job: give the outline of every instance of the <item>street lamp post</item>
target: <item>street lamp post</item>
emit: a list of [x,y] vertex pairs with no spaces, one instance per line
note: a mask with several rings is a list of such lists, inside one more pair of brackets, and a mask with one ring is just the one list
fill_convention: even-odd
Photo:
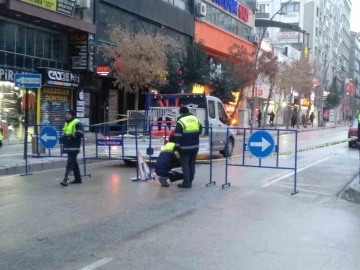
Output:
[[[262,42],[265,36],[265,35],[268,28],[267,25],[263,30],[261,37],[259,41],[257,50],[256,51],[254,62],[254,73],[256,73],[257,64],[259,55],[261,48]],[[253,86],[252,93],[252,98],[253,102],[251,107],[252,109],[252,117],[253,119],[252,124],[254,124],[255,116],[256,118],[255,111],[255,104],[257,100],[257,98],[255,94],[256,88],[256,84],[257,76],[254,76]],[[273,21],[276,16],[276,15],[281,14],[283,10],[292,0],[288,0],[287,2],[283,4],[281,2],[281,8],[271,17],[269,21]]]

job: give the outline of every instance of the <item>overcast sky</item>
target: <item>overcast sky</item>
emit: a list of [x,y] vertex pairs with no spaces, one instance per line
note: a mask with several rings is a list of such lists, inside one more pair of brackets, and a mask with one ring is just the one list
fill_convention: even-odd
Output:
[[352,3],[351,26],[351,31],[359,32],[360,34],[360,18],[359,13],[360,15],[360,0],[353,0]]

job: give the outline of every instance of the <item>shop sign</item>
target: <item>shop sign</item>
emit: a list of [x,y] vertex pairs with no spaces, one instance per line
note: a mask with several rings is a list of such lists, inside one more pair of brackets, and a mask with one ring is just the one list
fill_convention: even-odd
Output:
[[280,39],[298,39],[299,37],[299,32],[279,32],[277,36],[279,40]]
[[323,111],[323,117],[324,119],[328,119],[329,117],[329,110],[325,109]]
[[70,50],[71,68],[72,70],[81,71],[94,71],[94,63],[95,43],[95,39],[93,34],[85,33],[75,33],[70,36],[70,40],[69,42],[70,46]]
[[65,15],[69,16],[73,16],[73,13],[75,8],[76,0],[22,0],[22,1],[42,8],[56,12]]
[[110,66],[98,66],[97,65],[96,70],[97,75],[102,76],[108,76],[110,73]]
[[44,84],[58,86],[71,87],[75,88],[79,86],[80,80],[80,79],[79,75],[68,71],[58,70],[52,69],[40,68],[44,75]]
[[17,73],[28,73],[30,72],[25,72],[21,70],[17,69],[7,68],[0,67],[0,81],[5,81],[14,82],[14,74]]
[[90,93],[87,93],[82,90],[79,90],[77,94],[76,113],[77,118],[84,124],[84,129],[85,131],[89,131],[89,126],[90,106]]
[[212,2],[218,5],[227,11],[233,14],[238,16],[239,18],[245,22],[248,22],[249,20],[249,9],[243,5],[242,4],[238,4],[237,0],[212,0]]

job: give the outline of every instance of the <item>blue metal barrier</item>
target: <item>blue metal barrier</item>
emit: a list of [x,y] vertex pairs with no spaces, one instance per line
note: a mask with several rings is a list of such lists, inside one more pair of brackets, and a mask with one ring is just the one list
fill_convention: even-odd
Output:
[[[93,155],[87,156],[86,155],[85,160],[105,160],[131,162],[138,164],[138,134],[136,125],[103,125],[101,126],[94,126],[95,130],[95,151]],[[134,153],[130,155],[126,155],[125,152],[129,149],[135,149]],[[136,166],[136,182],[139,178],[139,173],[138,166]],[[104,136],[100,137],[99,134],[102,128],[104,131]],[[130,136],[127,141],[124,138],[126,135]],[[102,153],[99,152],[101,147]],[[134,139],[132,144],[132,138]],[[130,134],[132,131],[133,135]]]
[[[29,128],[33,128],[34,134],[29,133],[25,135],[24,142],[24,149],[25,169],[25,173],[20,176],[26,176],[32,174],[29,169],[29,158],[47,158],[51,157],[56,158],[67,158],[67,155],[64,155],[63,150],[62,140],[63,134],[63,126],[59,125],[50,126],[48,125],[26,125],[28,131]],[[46,149],[41,145],[40,140],[40,133],[43,128],[47,128],[50,127],[54,128],[57,132],[57,136],[58,136],[56,145],[52,148]],[[86,176],[91,177],[91,175],[87,174],[85,152],[85,138],[82,139],[83,159],[83,164],[84,172],[82,176],[84,177]],[[29,153],[28,146],[28,138],[29,134],[34,140],[35,146],[35,152],[34,154],[32,150],[30,155]],[[33,139],[31,143],[32,145],[32,149],[33,151]]]
[[[175,126],[161,125],[152,125],[151,123],[150,127],[149,136],[149,145],[146,151],[147,156],[149,156],[150,167],[151,171],[153,167],[152,162],[157,158],[154,158],[154,152],[157,151],[161,152],[160,146],[157,144],[154,145],[154,140],[161,141],[162,146],[166,144],[168,142],[168,138],[171,132],[171,129],[175,129]],[[210,167],[210,172],[209,183],[206,184],[207,187],[214,185],[216,185],[216,181],[213,181],[213,172],[213,134],[212,130],[213,131],[212,127],[203,127],[203,130],[207,130],[206,131],[209,137],[209,160],[205,161],[199,160],[197,160],[196,164],[201,165],[209,165]],[[158,136],[154,136],[151,131],[152,131],[154,127],[156,129],[160,128],[160,132],[161,135]],[[162,131],[164,127],[164,132],[161,132]],[[159,147],[159,149],[156,148]]]
[[[225,177],[225,182],[222,186],[222,188],[229,187],[230,185],[228,171],[229,166],[240,167],[275,169],[292,170],[294,171],[294,189],[292,195],[298,194],[297,187],[297,162],[298,140],[298,131],[296,130],[263,129],[243,128],[228,127],[227,130],[226,151],[229,144],[229,136],[232,131],[243,131],[242,157],[239,165],[233,162],[229,163],[232,159],[226,156]],[[294,158],[294,162],[292,166],[279,166],[280,142],[280,136],[282,132],[290,133],[295,135]],[[275,165],[264,165],[263,160],[269,156],[273,156],[276,158]],[[250,160],[258,159],[257,164],[247,164],[246,152],[250,152],[252,159]],[[270,133],[274,131],[277,137],[276,142]],[[247,138],[247,130],[251,135]]]

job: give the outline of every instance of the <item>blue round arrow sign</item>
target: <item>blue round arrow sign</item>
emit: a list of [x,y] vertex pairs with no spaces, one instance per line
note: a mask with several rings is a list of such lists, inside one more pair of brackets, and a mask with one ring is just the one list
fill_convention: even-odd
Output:
[[265,158],[272,154],[273,150],[274,152],[275,143],[274,139],[271,134],[265,131],[257,131],[252,134],[249,138],[248,143],[248,148],[249,150],[252,155],[258,158]]
[[58,134],[55,128],[51,126],[46,126],[41,129],[39,137],[40,137],[40,143],[43,147],[47,149],[51,149],[55,147],[57,145],[58,141]]

